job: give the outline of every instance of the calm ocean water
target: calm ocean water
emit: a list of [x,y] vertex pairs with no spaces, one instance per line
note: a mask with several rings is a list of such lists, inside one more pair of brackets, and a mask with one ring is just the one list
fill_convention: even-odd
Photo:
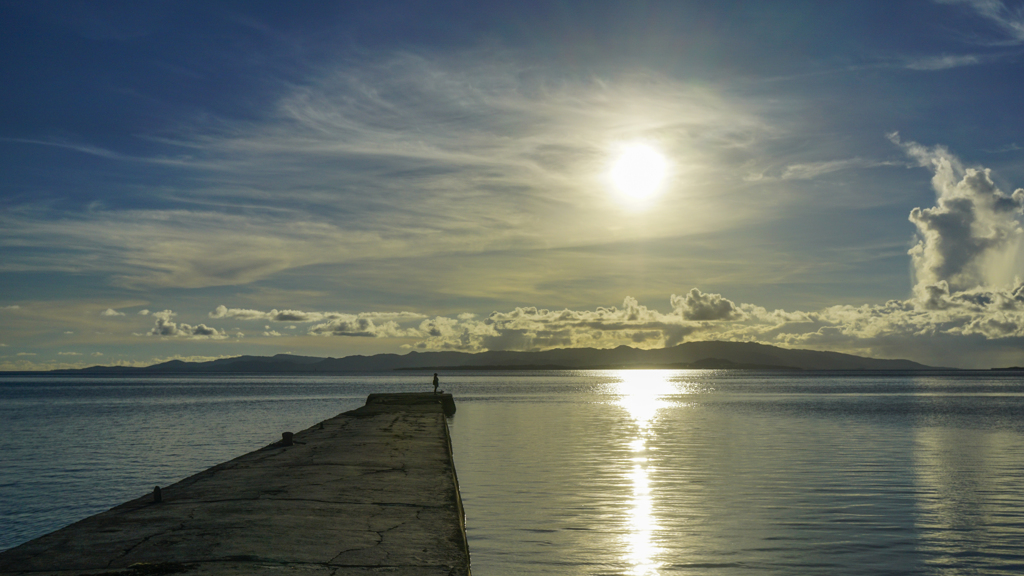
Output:
[[[442,374],[442,387],[455,394],[459,412],[449,421],[466,512],[473,571],[478,576],[523,574],[1024,574],[1024,379],[1015,374],[982,372],[908,373],[787,373],[649,370],[645,371],[512,372]],[[296,431],[361,404],[369,392],[430,390],[428,375],[407,374],[330,377],[97,378],[2,377],[0,385],[0,549],[7,548],[279,439],[282,430]]]

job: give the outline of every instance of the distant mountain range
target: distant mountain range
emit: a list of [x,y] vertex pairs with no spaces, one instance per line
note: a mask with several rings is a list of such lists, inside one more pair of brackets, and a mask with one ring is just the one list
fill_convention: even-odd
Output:
[[611,349],[576,348],[529,352],[494,351],[478,353],[452,352],[411,352],[403,355],[391,354],[337,358],[324,358],[279,354],[272,357],[244,356],[204,362],[186,362],[175,360],[146,367],[120,367],[98,366],[74,370],[55,370],[50,373],[73,374],[148,374],[191,373],[239,373],[318,374],[404,370],[448,370],[583,369],[675,368],[830,370],[927,370],[931,367],[907,360],[876,359],[833,352],[787,349],[755,343],[721,342],[687,342],[670,348],[644,350],[623,346]]

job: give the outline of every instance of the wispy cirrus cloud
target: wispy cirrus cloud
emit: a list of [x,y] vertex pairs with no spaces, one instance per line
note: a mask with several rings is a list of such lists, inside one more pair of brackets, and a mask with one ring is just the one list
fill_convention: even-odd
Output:
[[393,320],[399,320],[420,319],[426,317],[422,314],[404,311],[398,312],[365,312],[357,314],[350,314],[339,312],[311,312],[296,310],[277,310],[263,311],[251,309],[229,308],[220,304],[215,310],[210,312],[208,316],[213,319],[268,320],[278,322],[293,322],[308,323],[342,319]]
[[70,141],[65,139],[48,139],[13,138],[0,136],[0,142],[6,142],[58,148],[113,161],[161,165],[172,167],[182,167],[214,169],[219,167],[215,164],[202,162],[191,156],[148,156],[125,154],[106,148],[86,143]]
[[792,164],[785,167],[780,176],[781,180],[811,180],[827,174],[847,170],[865,168],[874,168],[882,166],[892,166],[894,162],[883,160],[873,160],[861,158],[846,159]]
[[776,166],[756,172],[749,172],[743,176],[743,181],[767,183],[781,181],[789,181],[812,180],[834,173],[853,170],[866,169],[897,165],[897,163],[890,160],[884,160],[855,157],[849,158],[800,162]]
[[1024,7],[1017,5],[1007,5],[1003,0],[933,0],[941,4],[954,4],[965,5],[973,9],[976,13],[997,26],[1008,38],[1000,43],[1008,43],[1017,44],[1024,43]]
[[[710,176],[721,157],[749,147],[774,130],[752,102],[651,73],[603,79],[555,76],[500,54],[430,57],[402,53],[375,60],[353,61],[289,90],[265,116],[256,120],[209,120],[161,141],[168,150],[156,159],[177,170],[131,209],[67,210],[58,204],[12,206],[0,216],[0,245],[8,252],[0,269],[15,272],[52,271],[109,275],[114,284],[131,288],[164,287],[195,288],[253,283],[302,267],[410,257],[578,245],[607,241],[606,229],[617,226],[622,211],[604,190],[603,174],[616,143],[636,139],[652,140],[680,161],[678,186]],[[642,227],[617,227],[620,239],[678,235],[679,231],[667,205]],[[105,149],[62,142],[31,141],[118,160],[132,160]],[[754,217],[754,207],[721,213],[730,218]],[[701,187],[686,197],[688,210],[698,209]],[[695,220],[692,228],[713,226],[717,216]],[[679,195],[666,194],[665,202],[681,202]]]
[[905,62],[905,67],[909,69],[926,71],[943,70],[980,64],[985,60],[977,55],[941,55],[939,56],[932,56],[910,59]]

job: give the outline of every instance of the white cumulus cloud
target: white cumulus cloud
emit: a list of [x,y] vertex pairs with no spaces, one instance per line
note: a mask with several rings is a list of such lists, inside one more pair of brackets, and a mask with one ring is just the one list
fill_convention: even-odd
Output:
[[967,290],[981,286],[1004,285],[1011,281],[1012,265],[1024,239],[1024,233],[1018,219],[1024,211],[1024,189],[1019,188],[1009,195],[995,186],[988,168],[969,168],[945,148],[940,146],[930,148],[914,142],[901,142],[898,133],[889,137],[922,166],[929,167],[934,173],[932,184],[937,196],[936,206],[911,210],[909,219],[917,227],[917,240],[910,253],[914,267],[919,297],[928,299],[929,286],[937,286],[942,282],[952,291]]
[[176,337],[196,339],[211,339],[218,340],[228,338],[228,334],[224,331],[209,327],[204,324],[193,325],[173,322],[172,318],[177,315],[169,309],[151,314],[156,318],[155,325],[148,333],[149,335],[165,337]]
[[733,302],[717,294],[704,294],[698,288],[693,288],[684,296],[672,295],[670,301],[674,309],[678,310],[685,320],[703,320],[707,321],[720,320],[734,320],[739,319],[744,315]]
[[373,319],[354,315],[344,315],[340,317],[333,318],[327,322],[316,325],[310,328],[309,333],[314,335],[329,336],[348,336],[381,338],[394,337],[407,337],[416,333],[401,329],[396,321],[388,321],[378,324]]

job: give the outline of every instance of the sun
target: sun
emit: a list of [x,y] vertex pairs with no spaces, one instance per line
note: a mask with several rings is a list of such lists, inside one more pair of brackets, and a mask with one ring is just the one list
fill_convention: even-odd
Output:
[[641,143],[631,143],[623,146],[614,160],[609,171],[609,179],[614,190],[626,200],[635,204],[640,203],[653,197],[660,191],[668,173],[669,163],[665,156],[657,149],[647,144]]

